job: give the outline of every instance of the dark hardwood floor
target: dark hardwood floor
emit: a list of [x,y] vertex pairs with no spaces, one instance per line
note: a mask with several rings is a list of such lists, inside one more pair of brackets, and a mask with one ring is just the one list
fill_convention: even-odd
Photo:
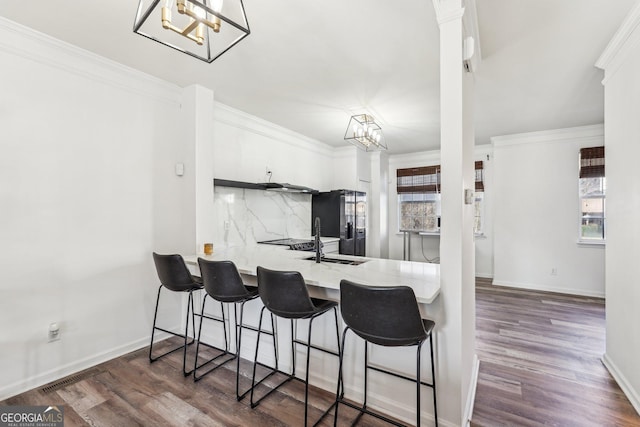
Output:
[[[177,352],[150,364],[148,358],[148,347],[99,365],[79,374],[79,380],[44,392],[48,386],[40,387],[0,402],[0,405],[64,405],[65,427],[82,426],[231,426],[302,426],[304,421],[304,385],[298,381],[291,381],[266,399],[255,409],[250,408],[248,395],[242,402],[235,401],[235,364],[230,363],[194,384],[192,376],[184,377],[181,372],[182,352]],[[313,424],[333,401],[335,395],[311,386],[310,393],[309,426]],[[241,364],[241,390],[249,386],[252,364],[243,360]],[[341,405],[339,425],[348,425],[357,415],[357,411]],[[388,425],[366,414],[359,425],[376,427]],[[286,377],[276,374],[264,383],[268,386],[273,386]],[[157,346],[158,354],[162,352],[162,348],[179,342],[172,338]],[[333,411],[322,422],[319,426],[333,426]],[[260,397],[268,388],[261,385],[256,391]],[[201,353],[203,358],[218,354],[209,349],[209,353]],[[190,367],[194,360],[188,357]]]
[[[480,370],[472,425],[477,427],[516,426],[640,426],[640,418],[600,361],[604,348],[604,300],[496,287],[480,280],[477,284],[477,352],[480,359]],[[299,426],[303,424],[303,385],[294,380],[252,410],[247,399],[238,403],[235,398],[235,378],[233,369],[221,369],[197,383],[181,374],[181,355],[176,353],[150,365],[145,348],[97,366],[71,379],[68,383],[46,391],[41,387],[2,401],[0,405],[65,405],[65,426]],[[310,418],[312,423],[332,401],[332,394],[312,388]],[[341,405],[339,425],[349,425],[356,412]],[[360,426],[381,426],[386,424],[364,415]],[[247,377],[250,373],[250,363],[243,361],[241,371]],[[321,426],[332,426],[333,416],[325,418]]]
[[478,279],[476,288],[477,348],[480,366],[474,411],[472,421],[472,426],[640,426],[640,418],[601,362],[605,349],[605,308],[603,299],[582,297],[493,286],[485,281]]

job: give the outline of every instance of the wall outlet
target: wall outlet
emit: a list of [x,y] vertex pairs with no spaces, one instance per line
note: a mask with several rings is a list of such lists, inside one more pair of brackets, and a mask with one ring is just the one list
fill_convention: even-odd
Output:
[[60,329],[58,324],[54,322],[49,325],[48,332],[48,342],[52,342],[55,341],[60,340]]
[[224,229],[225,231],[229,230],[230,226],[230,222],[227,220],[225,220],[223,226],[224,224]]
[[554,267],[551,270],[551,275],[553,276],[557,276],[557,269],[558,268]]

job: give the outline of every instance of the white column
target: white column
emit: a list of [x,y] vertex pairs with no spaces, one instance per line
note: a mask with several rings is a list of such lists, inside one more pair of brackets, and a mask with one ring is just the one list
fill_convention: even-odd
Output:
[[202,86],[192,85],[184,89],[183,96],[182,113],[185,132],[184,143],[189,147],[189,151],[193,159],[194,171],[185,171],[185,178],[192,180],[190,187],[195,225],[194,236],[193,236],[196,253],[203,253],[203,243],[213,241],[214,226],[213,189],[214,169],[213,136],[213,125],[214,95],[212,91]]
[[368,244],[368,249],[367,256],[379,258],[388,258],[389,250],[388,229],[388,156],[385,152],[373,152],[370,157],[371,165],[371,189],[368,195],[368,208],[369,214],[367,234]]
[[448,380],[442,382],[447,389],[439,389],[441,413],[446,420],[457,425],[466,425],[472,403],[475,377],[475,296],[473,226],[473,204],[465,204],[465,189],[474,190],[474,171],[473,156],[474,134],[472,122],[473,88],[472,78],[464,73],[462,53],[463,33],[462,19],[464,11],[460,0],[434,0],[440,29],[441,158],[442,172],[442,222],[440,248],[441,266],[441,301],[445,322],[440,327],[438,344],[444,348],[439,352],[438,377]]
[[640,156],[640,147],[637,142],[640,138],[640,129],[637,118],[640,104],[640,3],[637,3],[624,21],[595,65],[605,71],[604,85],[606,189],[606,212],[607,218],[605,268],[606,328],[606,350],[603,361],[638,413],[640,413],[640,371],[637,364],[640,359],[640,336],[637,331],[637,326],[640,322],[640,288],[637,283],[640,272],[638,243],[640,239],[637,214],[640,209],[640,176],[637,172],[637,160]]

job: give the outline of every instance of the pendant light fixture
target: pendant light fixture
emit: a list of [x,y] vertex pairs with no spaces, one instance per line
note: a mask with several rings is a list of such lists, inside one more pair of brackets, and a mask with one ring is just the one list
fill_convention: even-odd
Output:
[[211,63],[247,36],[250,32],[242,0],[140,0],[137,11],[133,28],[134,32],[206,62]]
[[380,126],[370,114],[360,114],[351,117],[343,139],[348,141],[359,148],[368,151],[378,151],[387,150],[387,147],[384,141],[384,137]]

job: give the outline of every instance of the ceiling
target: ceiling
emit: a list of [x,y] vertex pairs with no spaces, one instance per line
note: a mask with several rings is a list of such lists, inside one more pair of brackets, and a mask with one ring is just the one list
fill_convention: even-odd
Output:
[[[273,0],[244,0],[251,35],[210,65],[134,34],[132,28],[138,0],[116,0],[102,1],[68,0],[62,3],[49,0],[0,1],[0,15],[57,38],[183,87],[196,83],[214,90],[215,100],[334,146],[345,146],[343,137],[350,115],[369,112],[381,123],[391,154],[439,149],[439,32],[432,2],[428,0],[404,0],[397,2],[378,0],[327,0],[320,2]],[[474,76],[476,82],[475,111],[476,144],[485,144],[493,136],[601,123],[603,119],[603,74],[594,64],[636,0],[476,0],[482,60]]]

